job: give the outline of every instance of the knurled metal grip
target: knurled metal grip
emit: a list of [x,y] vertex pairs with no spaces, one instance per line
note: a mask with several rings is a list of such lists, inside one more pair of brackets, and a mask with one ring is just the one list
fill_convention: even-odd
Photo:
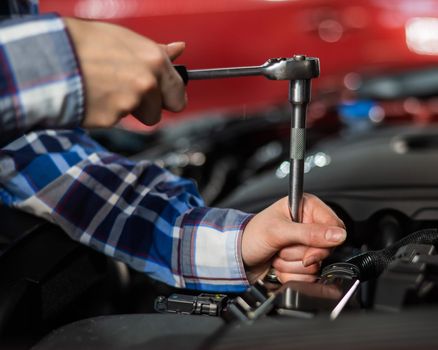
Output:
[[291,59],[293,62],[290,67],[308,67],[308,74],[293,74],[301,77],[296,79],[291,79],[289,86],[289,101],[291,104],[291,131],[290,156],[289,207],[292,220],[296,222],[302,222],[303,204],[304,163],[306,139],[306,125],[307,107],[311,97],[311,78],[319,76],[319,59],[307,58],[305,55],[296,55]]
[[304,159],[305,155],[305,142],[306,130],[303,128],[292,128],[291,131],[290,155],[291,159],[294,159],[299,160]]

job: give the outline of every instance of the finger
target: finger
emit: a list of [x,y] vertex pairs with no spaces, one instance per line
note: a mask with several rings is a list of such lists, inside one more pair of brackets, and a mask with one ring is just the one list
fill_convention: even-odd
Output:
[[283,283],[290,281],[313,282],[317,279],[317,276],[310,274],[311,275],[300,274],[286,273],[278,271],[277,273],[276,271],[276,275],[280,282]]
[[320,248],[328,248],[336,246],[342,243],[346,238],[346,233],[345,229],[335,226],[329,226],[318,224],[310,224],[292,223],[285,220],[277,222],[275,227],[271,227],[272,246],[279,250],[288,246],[297,244]]
[[333,210],[320,199],[314,195],[306,193],[303,196],[304,205],[303,206],[303,222],[308,223],[313,222],[333,226],[337,226],[345,228],[345,226],[341,219],[337,216]]
[[319,264],[315,264],[305,267],[301,261],[287,261],[280,258],[275,258],[272,263],[272,265],[276,271],[287,273],[300,274],[310,275],[315,274],[318,272],[320,268]]
[[330,255],[331,251],[330,249],[317,248],[309,247],[305,253],[302,259],[303,266],[309,266],[313,264],[320,263]]
[[163,108],[173,112],[178,112],[182,110],[186,106],[187,102],[187,98],[184,83],[181,76],[179,75],[170,62],[170,61],[167,57],[161,76],[160,83],[162,94]]
[[173,61],[180,56],[184,52],[185,46],[185,42],[173,42],[168,44],[160,45],[165,51],[169,57],[170,60]]
[[[164,108],[174,112],[179,112],[187,105],[187,97],[184,84],[180,76],[172,66],[164,71],[162,82],[162,86],[163,94],[162,99]],[[184,52],[185,46],[185,42],[173,42],[168,44],[159,44],[172,62],[177,58]]]
[[300,245],[295,245],[287,247],[286,247],[281,250],[278,254],[279,257],[284,260],[291,261],[302,261],[302,260],[305,255],[305,254],[309,248],[308,246]]
[[313,262],[305,264],[303,266],[307,266],[321,261],[328,257],[330,253],[330,249],[324,248],[315,248],[302,245],[297,245],[284,248],[277,255],[282,259],[288,261],[303,261],[303,264],[306,259],[313,258]]
[[150,126],[158,123],[161,119],[162,100],[161,96],[161,92],[157,89],[153,89],[143,96],[139,105],[132,113],[139,121],[145,124]]
[[[184,47],[184,43],[176,43],[176,45],[157,45],[153,42],[153,46],[147,50],[144,45],[143,51],[142,49],[135,53],[138,57],[157,79],[157,84],[161,92],[161,107],[174,112],[180,112],[186,105],[187,101],[184,83],[181,77],[174,68],[171,62],[169,54],[174,58],[182,52]],[[150,43],[150,41],[145,41],[145,43]],[[140,39],[145,40],[145,38],[141,38]]]

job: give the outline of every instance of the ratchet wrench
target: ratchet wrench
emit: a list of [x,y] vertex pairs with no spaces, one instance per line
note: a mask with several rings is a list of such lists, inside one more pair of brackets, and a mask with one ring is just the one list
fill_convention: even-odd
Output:
[[270,59],[260,66],[256,66],[225,68],[209,69],[187,70],[185,66],[179,65],[174,66],[177,71],[181,76],[186,85],[189,80],[212,79],[251,76],[256,76],[260,75],[272,80],[289,80],[289,101],[292,107],[291,114],[290,168],[288,197],[290,214],[293,221],[298,222],[302,222],[303,198],[303,186],[306,134],[305,129],[306,125],[307,107],[310,101],[311,95],[311,79],[318,77],[320,72],[319,63],[318,58],[308,57],[301,55],[295,55],[291,58],[276,58]]

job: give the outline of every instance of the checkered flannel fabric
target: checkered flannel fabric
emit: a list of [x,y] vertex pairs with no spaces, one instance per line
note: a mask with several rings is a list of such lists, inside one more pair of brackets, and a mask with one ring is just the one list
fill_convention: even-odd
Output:
[[235,210],[204,207],[195,187],[191,181],[178,177],[147,161],[135,162],[106,151],[91,139],[80,129],[70,130],[46,130],[29,133],[6,146],[0,152],[0,200],[5,204],[45,218],[61,226],[73,239],[126,263],[132,267],[168,284],[178,287],[209,291],[240,292],[248,286],[240,252],[242,231],[251,216]]
[[52,13],[39,16],[30,16],[24,18],[0,21],[0,130],[2,137],[1,143],[5,145],[5,140],[9,141],[30,130],[37,128],[60,128],[78,126],[82,118],[84,102],[82,82],[74,51],[72,47],[62,19]]

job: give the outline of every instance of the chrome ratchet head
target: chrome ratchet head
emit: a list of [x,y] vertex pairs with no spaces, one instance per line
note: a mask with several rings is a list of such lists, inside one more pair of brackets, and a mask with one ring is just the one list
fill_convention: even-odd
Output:
[[318,77],[320,73],[320,66],[318,58],[311,57],[307,57],[303,55],[295,55],[290,58],[272,58],[267,61],[261,66],[263,75],[272,80],[304,80]]

